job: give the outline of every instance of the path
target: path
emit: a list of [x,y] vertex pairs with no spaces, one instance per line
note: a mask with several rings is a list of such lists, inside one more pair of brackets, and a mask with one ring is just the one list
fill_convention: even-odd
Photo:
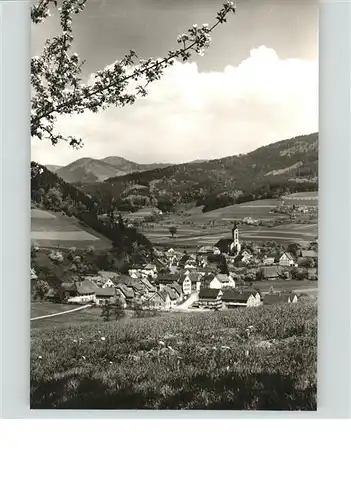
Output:
[[192,305],[198,298],[198,294],[197,292],[193,292],[188,298],[185,302],[175,307],[174,310],[186,310],[190,309]]
[[76,308],[65,311],[63,311],[46,315],[33,318],[30,318],[30,321],[48,318],[61,315],[70,313],[74,312],[88,308],[92,307],[91,306],[89,303],[88,305],[86,305]]

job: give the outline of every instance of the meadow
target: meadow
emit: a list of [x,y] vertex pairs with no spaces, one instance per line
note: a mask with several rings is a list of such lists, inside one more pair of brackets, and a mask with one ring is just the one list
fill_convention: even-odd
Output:
[[47,248],[68,248],[72,247],[83,248],[87,248],[93,246],[98,249],[106,249],[111,248],[111,242],[106,238],[96,232],[73,217],[58,213],[52,213],[44,210],[36,209],[31,209],[31,238],[32,242],[36,242],[39,246]]
[[213,409],[252,410],[316,410],[316,372],[317,308],[314,302],[302,302],[294,305],[254,308],[236,311],[215,312],[204,315],[188,314],[170,314],[140,319],[130,318],[98,324],[70,324],[49,328],[31,328],[31,409]]

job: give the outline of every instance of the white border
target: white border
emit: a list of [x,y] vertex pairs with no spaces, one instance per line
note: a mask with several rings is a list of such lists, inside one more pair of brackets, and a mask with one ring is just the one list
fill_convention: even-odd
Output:
[[192,411],[186,412],[164,411],[30,411],[29,406],[29,264],[30,221],[29,172],[30,153],[29,122],[30,74],[29,70],[30,40],[29,1],[0,2],[0,92],[1,224],[0,229],[1,251],[1,413],[4,418],[162,418],[273,418],[346,418],[350,416],[351,386],[350,297],[350,158],[350,105],[351,5],[349,1],[332,1],[320,3],[320,221],[319,225],[320,243],[319,316],[320,320],[318,374],[318,412],[276,412]]

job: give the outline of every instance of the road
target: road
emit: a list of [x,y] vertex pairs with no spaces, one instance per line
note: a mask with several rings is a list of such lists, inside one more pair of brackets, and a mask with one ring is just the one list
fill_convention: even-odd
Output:
[[54,313],[37,317],[33,318],[30,318],[30,321],[48,318],[61,315],[67,314],[81,310],[88,308],[92,307],[91,306],[90,304],[82,306],[72,309],[66,311],[62,311],[57,313]]
[[188,298],[185,302],[179,305],[174,308],[175,311],[182,311],[190,309],[192,305],[198,298],[198,294],[197,292],[193,292]]

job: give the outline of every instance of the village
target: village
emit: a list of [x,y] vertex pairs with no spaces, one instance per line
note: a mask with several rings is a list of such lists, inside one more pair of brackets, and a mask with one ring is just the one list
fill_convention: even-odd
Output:
[[[45,300],[78,305],[91,304],[99,307],[118,303],[124,309],[141,309],[153,311],[189,311],[216,310],[270,305],[282,303],[296,303],[301,295],[290,288],[286,289],[281,284],[292,280],[317,280],[318,255],[315,243],[303,248],[298,245],[292,245],[294,252],[282,249],[272,248],[266,245],[241,243],[239,235],[239,227],[234,223],[231,238],[220,239],[215,246],[203,246],[192,254],[171,248],[155,251],[156,257],[153,262],[141,266],[131,265],[127,274],[103,270],[94,275],[86,274],[81,281],[62,282],[59,291],[48,290],[45,296]],[[34,268],[31,268],[31,277],[32,297],[35,297],[37,276]],[[258,284],[272,281],[269,290],[264,293]],[[280,284],[278,291],[273,288],[275,282]]]

